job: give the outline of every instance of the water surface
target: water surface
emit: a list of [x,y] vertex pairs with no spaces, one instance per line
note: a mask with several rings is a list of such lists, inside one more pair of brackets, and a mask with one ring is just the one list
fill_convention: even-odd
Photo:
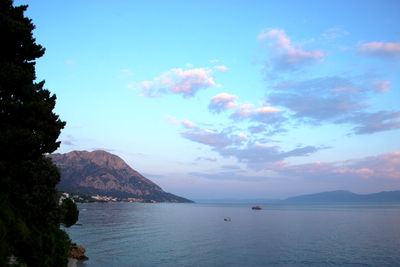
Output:
[[[78,225],[73,226],[67,230],[72,240],[86,248],[89,259],[83,266],[243,266],[337,266],[400,266],[400,204],[318,204],[263,204],[260,211],[252,210],[250,204],[153,204],[131,203],[92,203],[79,205],[80,213]],[[231,222],[223,221],[225,217],[231,217]]]

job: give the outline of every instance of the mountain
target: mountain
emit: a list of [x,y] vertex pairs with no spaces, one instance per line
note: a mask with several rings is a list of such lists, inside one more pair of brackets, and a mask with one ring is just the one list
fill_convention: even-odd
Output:
[[64,154],[51,154],[49,158],[57,165],[61,172],[61,180],[58,186],[59,190],[91,195],[103,195],[119,198],[135,198],[144,201],[169,202],[191,202],[193,201],[163,191],[160,187],[127,165],[119,156],[101,150],[91,152],[83,151],[74,151]]
[[356,194],[349,191],[341,190],[336,191],[324,192],[315,194],[303,195],[289,198],[284,201],[289,202],[400,202],[400,191],[386,191],[377,193],[369,194]]

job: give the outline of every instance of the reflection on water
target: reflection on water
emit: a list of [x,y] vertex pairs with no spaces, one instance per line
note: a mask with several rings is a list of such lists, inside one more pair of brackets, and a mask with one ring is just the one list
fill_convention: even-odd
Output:
[[[228,265],[235,266],[297,266],[354,265],[391,266],[400,264],[400,204],[394,204],[285,205],[279,204],[264,204],[262,210],[256,211],[251,209],[251,205],[237,204],[153,204],[131,203],[93,203],[79,205],[80,213],[79,225],[73,226],[67,230],[73,241],[84,246],[87,250],[86,254],[90,259],[82,266],[216,266]],[[230,222],[223,221],[228,217],[232,218]]]

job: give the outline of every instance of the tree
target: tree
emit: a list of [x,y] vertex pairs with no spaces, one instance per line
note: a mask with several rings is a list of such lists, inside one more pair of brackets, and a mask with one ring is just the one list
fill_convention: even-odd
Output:
[[79,215],[79,211],[76,204],[72,199],[68,198],[64,199],[61,206],[62,212],[62,218],[61,222],[67,227],[69,227],[76,223],[76,222],[78,219]]
[[36,44],[32,32],[35,27],[30,19],[24,16],[27,6],[13,7],[13,0],[0,0],[0,35],[2,39],[0,46],[0,197],[0,265],[6,264],[10,255],[15,255],[20,263],[25,263],[31,266],[61,266],[66,265],[69,245],[69,239],[66,233],[59,228],[63,216],[62,211],[58,204],[58,197],[56,186],[60,179],[60,174],[57,168],[46,155],[55,151],[59,146],[58,137],[65,124],[53,111],[57,98],[44,88],[44,81],[35,83],[35,60],[43,55],[46,50],[40,45]]

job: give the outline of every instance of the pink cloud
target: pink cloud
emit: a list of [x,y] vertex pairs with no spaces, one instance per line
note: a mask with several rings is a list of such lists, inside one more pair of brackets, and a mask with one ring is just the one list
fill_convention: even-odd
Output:
[[196,124],[188,120],[183,120],[182,123],[183,124],[185,128],[195,128],[196,126]]
[[317,177],[318,178],[322,177],[334,179],[342,177],[347,178],[376,179],[400,179],[400,152],[395,151],[389,153],[357,159],[339,162],[331,162],[321,163],[321,162],[282,167],[279,171],[287,174],[304,177],[305,178]]
[[214,68],[220,72],[225,72],[229,71],[229,68],[223,65],[219,66],[214,66]]
[[245,134],[241,133],[237,135],[237,139],[241,141],[243,141],[247,140],[247,136]]
[[358,53],[363,54],[368,56],[384,58],[390,59],[393,58],[399,58],[400,56],[400,43],[388,42],[371,42],[361,45],[362,46],[358,49]]
[[265,106],[264,107],[258,108],[254,110],[255,113],[264,114],[268,114],[280,112],[281,110],[276,108]]
[[213,96],[209,105],[209,109],[215,113],[219,113],[228,109],[232,109],[236,108],[237,104],[236,100],[239,98],[235,95],[233,95],[226,93],[221,93],[217,95]]
[[174,68],[162,74],[158,77],[154,78],[153,81],[142,81],[140,89],[143,91],[142,96],[153,97],[158,97],[164,94],[170,93],[183,95],[185,97],[191,97],[195,95],[198,90],[205,89],[216,86],[212,70],[208,68],[200,68],[194,69],[184,70],[180,68]]
[[231,115],[232,118],[237,119],[241,119],[250,117],[253,114],[254,110],[254,105],[252,104],[241,104],[235,112],[235,113]]
[[273,29],[266,32],[264,32],[258,35],[257,39],[261,41],[269,40],[273,48],[274,55],[267,64],[272,64],[274,69],[278,69],[282,70],[289,69],[293,69],[301,65],[318,62],[322,61],[327,54],[327,52],[323,51],[308,51],[304,50],[298,45],[294,45],[291,40],[286,34],[284,30],[280,29]]
[[391,82],[389,81],[379,81],[381,82],[376,82],[374,85],[374,86],[378,91],[386,93],[390,92]]

